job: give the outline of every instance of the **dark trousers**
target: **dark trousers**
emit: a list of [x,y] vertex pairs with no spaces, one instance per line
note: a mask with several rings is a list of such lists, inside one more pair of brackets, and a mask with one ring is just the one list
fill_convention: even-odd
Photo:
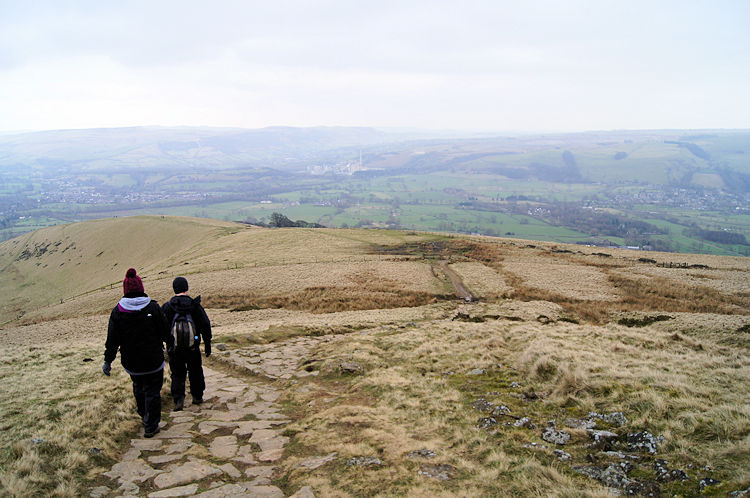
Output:
[[198,347],[190,349],[176,348],[169,358],[169,362],[171,373],[171,393],[175,402],[185,399],[186,379],[186,375],[189,379],[190,385],[190,392],[194,399],[198,399],[202,398],[205,387],[205,381],[202,366],[201,353]]
[[142,375],[131,375],[133,386],[133,392],[136,402],[138,414],[141,416],[146,432],[153,432],[158,426],[161,416],[161,396],[160,392],[163,385],[164,374],[163,369],[154,373]]

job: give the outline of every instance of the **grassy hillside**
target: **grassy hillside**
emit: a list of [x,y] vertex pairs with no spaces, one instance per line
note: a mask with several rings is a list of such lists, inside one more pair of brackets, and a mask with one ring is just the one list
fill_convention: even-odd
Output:
[[[138,428],[127,375],[116,365],[106,383],[99,372],[108,312],[120,296],[125,269],[134,265],[144,277],[146,291],[161,302],[170,296],[173,276],[187,275],[193,294],[202,294],[214,327],[215,353],[205,365],[254,382],[273,385],[289,424],[282,433],[289,439],[270,479],[288,495],[309,484],[316,496],[610,496],[613,492],[686,496],[721,495],[750,488],[750,412],[748,406],[750,327],[750,261],[746,258],[629,251],[504,239],[379,230],[329,229],[264,229],[214,221],[183,218],[138,217],[94,221],[46,229],[0,244],[0,291],[14,300],[3,308],[0,329],[0,373],[5,383],[0,395],[0,495],[87,496],[92,486],[110,484],[102,474],[122,458]],[[638,448],[633,438],[654,435],[654,454]],[[550,427],[571,437],[563,444],[549,441]],[[328,462],[313,470],[309,459],[334,454]],[[471,302],[456,297],[459,284],[474,296]],[[200,492],[216,484],[209,478],[196,481]],[[610,432],[597,442],[587,427]],[[151,479],[144,481],[141,496],[154,489]],[[201,454],[192,450],[179,457],[182,462]],[[282,365],[286,375],[272,375]]]

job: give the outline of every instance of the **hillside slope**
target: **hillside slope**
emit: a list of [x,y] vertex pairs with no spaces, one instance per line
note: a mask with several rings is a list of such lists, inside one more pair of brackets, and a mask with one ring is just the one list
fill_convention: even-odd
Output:
[[[750,414],[746,388],[750,383],[750,260],[743,258],[641,252],[491,238],[376,230],[264,229],[229,223],[181,218],[141,217],[103,220],[51,228],[0,245],[1,293],[17,297],[0,326],[0,449],[0,495],[114,496],[180,493],[176,469],[200,466],[208,472],[179,480],[193,491],[238,492],[243,486],[287,496],[308,485],[316,496],[610,496],[614,493],[645,495],[725,495],[750,488]],[[202,294],[213,325],[215,354],[204,360],[210,374],[205,405],[172,414],[168,380],[164,386],[165,443],[144,443],[139,435],[128,377],[116,363],[110,379],[99,372],[109,310],[121,295],[121,280],[128,266],[139,268],[147,292],[161,302],[170,296],[173,276],[187,274],[192,294]],[[130,465],[147,472],[117,481],[109,477]]]

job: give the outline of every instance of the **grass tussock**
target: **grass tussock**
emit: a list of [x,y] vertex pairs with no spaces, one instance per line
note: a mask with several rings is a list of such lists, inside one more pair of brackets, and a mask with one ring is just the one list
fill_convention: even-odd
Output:
[[318,287],[308,288],[298,292],[283,295],[261,296],[239,295],[213,295],[206,298],[204,302],[207,307],[227,308],[238,311],[242,311],[258,309],[284,309],[309,311],[315,313],[329,313],[360,310],[385,309],[422,306],[453,298],[452,296],[431,294],[426,292],[403,290],[391,286],[379,287],[372,286],[368,288],[352,287]]
[[[0,496],[81,496],[85,494],[87,486],[119,459],[120,449],[128,434],[134,433],[140,425],[133,404],[129,378],[117,365],[108,379],[100,373],[99,351],[67,350],[63,351],[40,348],[4,348],[0,372],[4,386],[0,396],[0,445],[6,450],[0,453]],[[82,361],[95,355],[97,361]]]

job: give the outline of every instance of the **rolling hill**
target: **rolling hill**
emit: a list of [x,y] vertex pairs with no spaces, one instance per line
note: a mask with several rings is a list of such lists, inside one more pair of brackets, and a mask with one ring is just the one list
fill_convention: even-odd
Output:
[[[750,385],[750,299],[747,289],[750,261],[746,258],[636,251],[438,233],[355,229],[269,229],[205,219],[147,216],[103,219],[52,227],[0,243],[0,290],[5,297],[0,312],[0,375],[5,383],[0,395],[0,495],[116,495],[128,491],[143,497],[188,486],[192,494],[248,489],[283,497],[305,489],[316,496],[410,495],[415,496],[608,496],[612,493],[689,495],[740,492],[750,487],[750,419],[746,386]],[[201,294],[213,323],[215,353],[204,361],[209,377],[206,405],[176,415],[165,400],[165,437],[150,447],[139,440],[128,376],[115,364],[112,379],[104,379],[99,370],[109,311],[119,298],[125,269],[136,267],[150,296],[162,302],[171,296],[171,280],[185,274],[193,295]],[[179,482],[182,467],[206,471]],[[134,464],[140,477],[123,477]]]

